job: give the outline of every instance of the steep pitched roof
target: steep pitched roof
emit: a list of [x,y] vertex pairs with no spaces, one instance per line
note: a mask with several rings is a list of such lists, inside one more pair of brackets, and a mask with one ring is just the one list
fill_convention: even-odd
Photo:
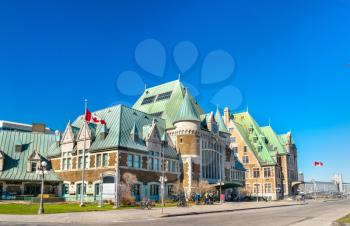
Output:
[[222,132],[229,133],[229,132],[224,122],[218,107],[217,106],[217,110],[215,116],[215,120],[217,123],[219,131]]
[[[118,105],[92,112],[102,119],[103,119],[107,122],[108,135],[102,140],[100,136],[96,136],[90,148],[90,151],[95,151],[116,148],[120,147],[133,149],[135,150],[148,151],[144,140],[152,128],[152,123],[156,123],[160,134],[162,134],[165,130],[165,120],[122,105]],[[165,154],[166,156],[176,158],[177,156],[176,149],[169,147]],[[80,127],[84,119],[83,114],[74,121],[73,126]],[[137,131],[141,139],[133,140],[131,134],[132,131]],[[98,124],[95,128],[97,134],[104,129],[102,125]]]
[[[141,111],[150,114],[160,115],[161,118],[165,119],[166,128],[173,128],[173,122],[176,115],[181,105],[185,95],[185,89],[183,85],[178,79],[174,81],[170,82],[146,89],[139,99],[134,103],[133,108]],[[190,99],[195,109],[196,109],[197,115],[204,114],[204,112],[198,104],[191,95],[192,94],[188,93]]]
[[273,150],[275,150],[275,148],[277,152],[282,155],[286,154],[286,150],[283,144],[282,144],[280,139],[271,126],[264,126],[266,127],[261,127],[261,129],[264,134],[268,140],[270,145],[271,145]]
[[[2,173],[0,173],[0,180],[6,180],[37,181],[41,181],[41,176],[36,174],[35,172],[27,172],[27,163],[33,155],[33,153],[40,155],[43,159],[47,158],[48,151],[50,146],[55,142],[55,134],[47,134],[27,132],[9,131],[0,131],[0,150],[2,150],[4,155],[4,168]],[[46,176],[45,180],[52,181],[60,181],[58,177],[55,173],[52,172]],[[17,142],[17,140],[21,140],[23,147],[22,152],[16,152],[15,146]]]
[[[282,144],[284,145],[288,143],[289,137],[291,133],[292,132],[289,132],[284,134],[278,135],[278,137],[279,139]],[[293,145],[294,143],[295,145],[294,139],[293,141],[293,136],[291,141]]]
[[185,96],[175,117],[173,121],[173,123],[183,121],[195,121],[199,122],[200,121],[199,116],[193,105],[193,104],[191,101],[187,91],[186,90]]
[[235,126],[243,138],[246,143],[253,152],[261,165],[263,166],[268,165],[272,165],[276,164],[276,160],[273,157],[273,150],[266,144],[264,140],[265,136],[256,122],[251,115],[247,112],[240,113],[234,114],[234,122]]

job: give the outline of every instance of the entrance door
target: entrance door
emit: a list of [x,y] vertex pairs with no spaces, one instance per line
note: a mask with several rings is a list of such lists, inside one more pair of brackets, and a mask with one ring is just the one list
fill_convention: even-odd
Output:
[[102,191],[103,199],[106,200],[113,200],[115,197],[115,187],[114,176],[107,176],[103,177],[103,184]]
[[[81,199],[81,193],[82,187],[82,183],[78,183],[80,184],[77,184],[76,189],[76,199],[79,200]],[[86,184],[83,185],[85,185],[83,191],[83,195],[86,195]]]

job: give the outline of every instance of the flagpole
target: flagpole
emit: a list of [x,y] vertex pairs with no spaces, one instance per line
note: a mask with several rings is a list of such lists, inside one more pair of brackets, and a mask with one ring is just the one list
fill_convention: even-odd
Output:
[[[81,195],[80,198],[81,198],[80,207],[81,207],[85,206],[84,201],[84,188],[85,184],[84,183],[85,165],[85,157],[86,139],[86,128],[87,130],[86,126],[84,129],[84,136],[83,153],[82,159],[83,163],[82,176],[81,175],[82,184],[80,194]],[[84,125],[85,122],[85,127],[87,124],[85,116],[86,116],[87,110],[87,104],[88,100],[86,98],[85,100],[85,110],[83,122]],[[83,125],[81,126],[83,127]]]

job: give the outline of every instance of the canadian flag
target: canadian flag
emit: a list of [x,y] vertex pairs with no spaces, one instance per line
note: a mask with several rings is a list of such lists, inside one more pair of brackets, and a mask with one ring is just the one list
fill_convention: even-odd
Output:
[[101,119],[102,118],[99,118],[96,114],[92,114],[88,109],[86,109],[85,120],[90,123],[101,124],[106,125],[106,121]]
[[315,167],[320,166],[321,166],[321,167],[325,164],[322,162],[314,161],[314,166],[317,166]]

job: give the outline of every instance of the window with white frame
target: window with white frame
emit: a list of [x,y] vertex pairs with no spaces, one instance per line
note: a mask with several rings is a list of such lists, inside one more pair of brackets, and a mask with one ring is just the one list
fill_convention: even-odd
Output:
[[271,168],[269,167],[265,167],[264,170],[264,177],[267,178],[271,177]]
[[254,193],[257,194],[260,192],[260,184],[254,184]]
[[133,161],[134,157],[133,154],[128,154],[127,161],[127,166],[129,167],[133,167],[134,162]]
[[134,158],[134,167],[137,168],[141,168],[141,156],[139,155],[135,155]]
[[253,171],[253,177],[255,178],[259,178],[260,176],[260,169],[258,168],[254,168]]
[[266,193],[271,193],[272,191],[272,187],[271,183],[266,183],[265,186],[265,190],[264,188],[265,192]]
[[245,164],[249,163],[249,157],[245,155],[245,157],[244,155],[242,160],[244,161],[241,161]]
[[97,154],[96,157],[96,167],[101,167],[102,163],[102,156],[101,158],[102,155],[101,154]]
[[104,153],[102,156],[102,166],[104,167],[108,166],[108,153]]

